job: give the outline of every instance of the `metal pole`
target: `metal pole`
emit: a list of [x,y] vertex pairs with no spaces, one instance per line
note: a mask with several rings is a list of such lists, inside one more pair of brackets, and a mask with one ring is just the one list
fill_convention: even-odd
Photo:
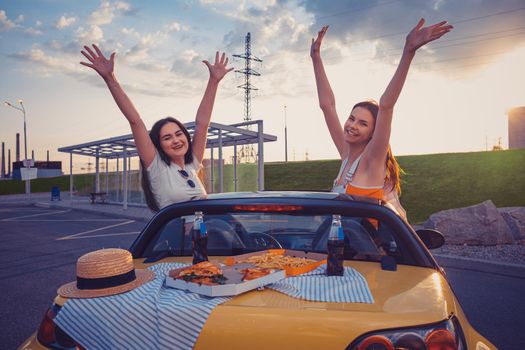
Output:
[[211,176],[210,185],[211,189],[210,193],[214,193],[214,149],[215,148],[211,147],[211,168],[210,173],[211,171]]
[[128,195],[127,191],[128,187],[127,178],[127,156],[126,154],[123,158],[123,209],[127,209],[128,200],[127,195]]
[[119,158],[117,155],[116,164],[116,172],[115,176],[116,186],[115,185],[116,193],[116,201],[119,202],[120,202],[120,181],[119,162]]
[[[22,111],[24,120],[24,140],[25,158],[26,162],[25,167],[27,168],[31,167],[28,165],[30,165],[27,158],[27,143],[26,122],[26,113],[24,105],[22,100],[18,100],[19,105],[20,104],[21,108],[17,107],[6,101],[4,102],[7,106],[11,107],[20,111]],[[28,199],[30,199],[30,180],[25,180],[25,188]]]
[[96,175],[95,192],[98,193],[100,192],[100,179],[99,162],[100,158],[99,157],[99,152],[97,149],[96,154]]
[[237,145],[235,141],[234,144],[234,150],[233,163],[234,180],[233,178],[234,184],[234,192],[237,192],[237,181],[238,183],[237,176]]
[[285,162],[288,162],[287,144],[287,110],[287,106],[285,104],[284,108],[284,111],[285,127]]
[[109,158],[106,158],[106,188],[105,193],[106,191],[106,197],[109,193],[109,182],[108,173],[109,175],[108,170],[108,164]]
[[220,128],[218,131],[218,163],[219,161],[218,167],[219,193],[223,193],[223,166],[222,145],[222,131]]
[[1,147],[1,163],[0,178],[4,179],[6,171],[5,170],[5,144],[6,143],[2,142]]
[[132,179],[131,172],[131,156],[128,156],[128,163],[127,167],[128,173],[128,201],[131,197],[131,193],[130,193],[132,188],[131,184]]
[[[22,100],[19,100],[19,104],[21,105],[24,119],[24,148],[26,163],[26,167],[30,169],[30,164],[26,161],[28,160],[27,155],[27,142],[26,121],[26,115],[25,108],[24,108]],[[28,199],[32,198],[31,197],[31,193],[30,180],[29,178],[26,182],[25,186],[26,192]]]
[[70,201],[74,200],[73,199],[73,180],[74,182],[73,173],[73,153],[70,153],[70,190],[69,188],[70,196]]
[[262,120],[258,120],[257,122],[258,130],[258,190],[263,192],[264,188],[264,149],[263,128],[263,124]]

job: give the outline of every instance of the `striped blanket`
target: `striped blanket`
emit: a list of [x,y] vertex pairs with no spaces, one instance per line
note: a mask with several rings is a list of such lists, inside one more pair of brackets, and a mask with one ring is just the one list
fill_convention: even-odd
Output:
[[350,267],[345,267],[344,276],[326,276],[326,263],[312,271],[298,276],[289,277],[279,281],[267,287],[283,293],[292,297],[310,301],[329,302],[351,302],[374,303],[373,297],[370,291],[365,278],[356,270]]
[[[165,277],[171,269],[187,266],[187,264],[173,263],[156,264],[149,268],[156,273],[156,279],[138,288],[126,293],[107,297],[87,299],[72,299],[67,302],[55,318],[55,323],[86,349],[192,349],[208,317],[216,306],[228,301],[231,297],[208,297],[164,286]],[[326,277],[324,264],[315,270],[303,275],[284,279],[268,287],[296,298],[314,301],[335,302],[355,302],[374,303],[365,278],[354,269],[346,267],[344,277]]]
[[216,306],[230,299],[229,297],[222,297],[212,298],[175,289],[163,287],[165,277],[171,269],[187,266],[187,264],[172,263],[155,265],[149,268],[156,273],[156,279],[138,288],[126,293],[107,297],[87,299],[71,299],[64,306],[55,319],[55,323],[79,343],[87,349],[192,349],[209,315]]

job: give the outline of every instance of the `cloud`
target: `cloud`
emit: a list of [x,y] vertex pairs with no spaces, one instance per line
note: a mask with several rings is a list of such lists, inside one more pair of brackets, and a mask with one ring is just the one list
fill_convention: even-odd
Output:
[[202,55],[192,49],[181,52],[183,53],[174,59],[171,68],[171,72],[184,77],[193,78],[202,77],[205,72],[199,65],[204,65],[200,62],[204,59]]
[[74,63],[67,58],[61,57],[54,57],[47,55],[40,47],[34,47],[27,51],[24,51],[9,55],[9,57],[30,62],[38,65],[37,67],[41,68],[40,73],[45,71],[49,73],[51,71],[56,72],[69,73],[73,73],[77,74],[79,70],[76,63]]
[[79,27],[76,32],[76,37],[81,46],[81,44],[98,43],[102,42],[104,36],[104,32],[103,31],[99,26],[95,25],[91,25],[89,29],[84,29],[83,27]]
[[5,31],[14,30],[19,31],[25,34],[33,36],[41,35],[44,33],[38,28],[41,27],[41,22],[39,21],[36,22],[36,28],[30,27],[26,27],[18,23],[24,22],[25,16],[21,15],[17,16],[15,21],[10,20],[7,16],[6,12],[4,10],[0,10],[0,32]]
[[23,31],[26,35],[27,34],[35,36],[41,35],[44,33],[40,30],[35,28],[29,27],[25,28],[24,27]]
[[165,27],[168,32],[173,32],[188,31],[189,29],[189,27],[182,24],[178,22],[173,22]]
[[75,23],[76,19],[75,17],[67,17],[64,15],[57,20],[56,25],[55,27],[60,30],[61,30]]
[[17,26],[13,21],[8,18],[5,11],[4,10],[0,10],[0,31],[5,31],[13,29],[17,27]]
[[525,9],[521,0],[507,0],[495,2],[480,0],[452,1],[441,0],[414,2],[398,1],[369,1],[365,3],[336,0],[321,3],[313,0],[305,0],[303,4],[306,10],[315,15],[315,29],[327,24],[331,27],[325,41],[337,40],[364,60],[369,58],[361,48],[365,43],[372,44],[376,50],[375,59],[386,62],[395,63],[401,54],[406,35],[420,18],[425,18],[429,25],[446,19],[455,26],[454,30],[441,39],[432,43],[420,50],[418,61],[426,63],[422,67],[429,70],[441,67],[449,67],[478,62],[477,58],[481,55],[512,50],[516,45],[525,41],[525,35],[512,29],[522,27],[525,20]]
[[119,1],[112,3],[108,1],[103,1],[97,10],[92,12],[88,20],[90,24],[100,26],[111,24],[116,15],[123,14],[125,15],[134,13],[134,11],[129,3],[123,1]]

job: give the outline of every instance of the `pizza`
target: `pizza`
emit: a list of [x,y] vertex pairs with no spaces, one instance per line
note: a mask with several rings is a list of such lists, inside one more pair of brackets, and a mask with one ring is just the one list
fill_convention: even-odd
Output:
[[216,285],[225,284],[226,278],[224,277],[222,269],[217,265],[208,261],[205,261],[188,267],[181,270],[179,269],[169,271],[169,276],[176,279],[181,279],[187,282],[191,282],[196,283],[203,285]]

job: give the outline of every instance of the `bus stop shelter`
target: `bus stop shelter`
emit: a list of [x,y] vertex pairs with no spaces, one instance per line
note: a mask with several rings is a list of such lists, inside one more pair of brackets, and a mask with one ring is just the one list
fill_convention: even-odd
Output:
[[[211,184],[213,189],[213,172],[214,150],[217,149],[219,192],[223,192],[223,148],[233,146],[233,167],[234,191],[237,191],[237,147],[250,144],[258,144],[257,170],[258,178],[258,190],[264,190],[264,142],[270,142],[278,140],[276,136],[263,133],[263,120],[257,120],[228,125],[211,122],[209,127],[206,148],[211,150]],[[106,177],[108,172],[108,160],[113,159],[123,159],[123,179],[122,183],[123,201],[123,208],[127,208],[128,203],[127,192],[128,186],[126,173],[130,170],[129,159],[138,156],[138,154],[132,134],[120,136],[59,148],[58,151],[70,154],[70,200],[73,196],[73,154],[95,157],[95,192],[100,192],[100,159],[106,159]],[[195,130],[195,121],[184,124],[192,137]],[[256,131],[250,130],[251,126],[256,126]],[[117,161],[117,176],[119,171]]]

